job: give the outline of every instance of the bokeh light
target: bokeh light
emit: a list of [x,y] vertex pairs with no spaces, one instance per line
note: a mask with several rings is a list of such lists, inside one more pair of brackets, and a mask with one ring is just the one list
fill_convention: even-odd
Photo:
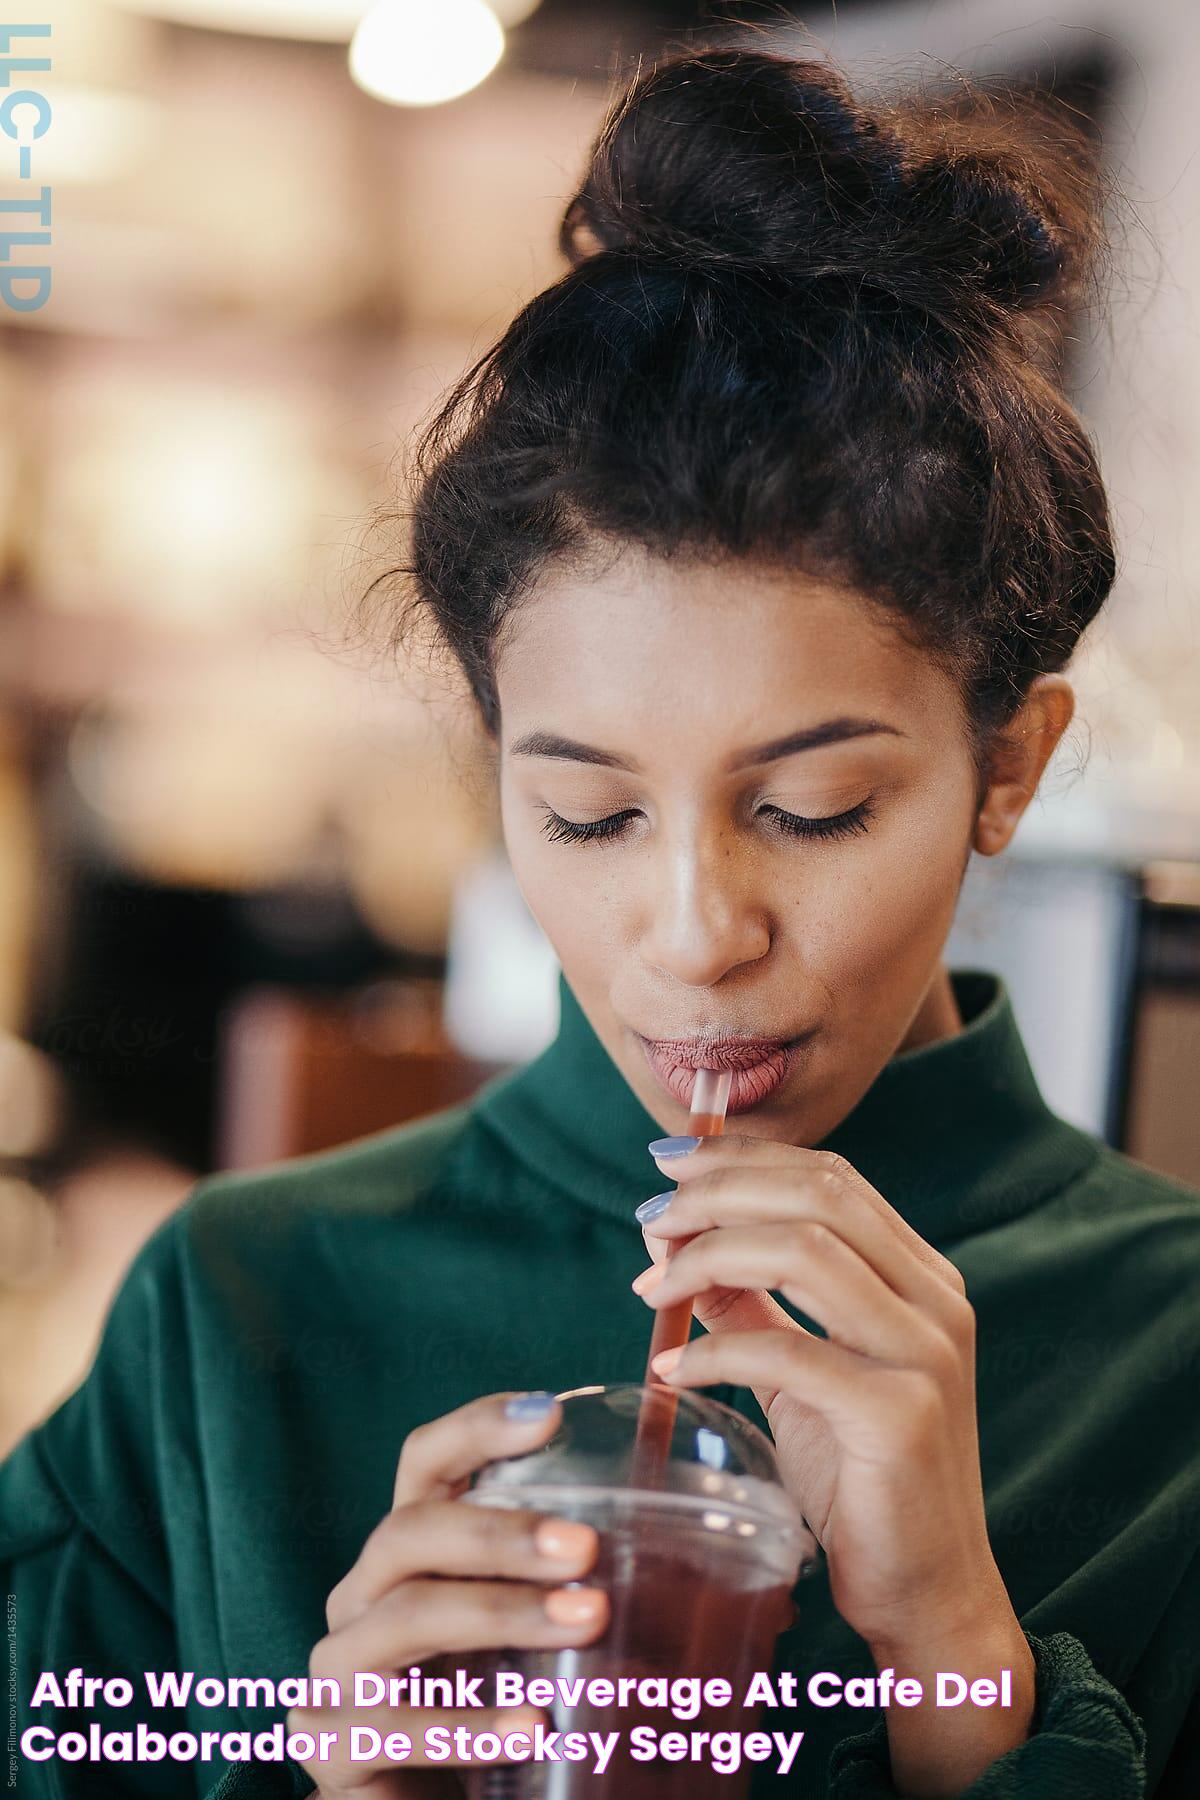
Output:
[[350,71],[356,83],[374,97],[397,105],[428,106],[454,99],[479,85],[494,70],[504,51],[504,32],[494,12],[481,0],[439,0],[435,7],[426,0],[380,0],[361,20],[350,47]]

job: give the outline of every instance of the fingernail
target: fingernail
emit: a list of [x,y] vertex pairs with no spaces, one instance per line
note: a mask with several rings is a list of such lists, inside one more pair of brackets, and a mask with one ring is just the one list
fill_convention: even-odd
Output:
[[652,1141],[648,1146],[649,1153],[656,1159],[669,1159],[691,1153],[704,1141],[699,1136],[684,1136],[674,1136]]
[[545,1614],[554,1622],[563,1625],[580,1625],[592,1622],[597,1616],[603,1604],[603,1594],[597,1589],[556,1589],[547,1594],[544,1601]]
[[635,1218],[640,1224],[645,1225],[660,1217],[667,1209],[675,1196],[675,1189],[652,1197],[641,1203],[635,1210]]
[[578,1562],[594,1547],[595,1534],[593,1528],[585,1524],[551,1518],[540,1523],[535,1532],[535,1542],[539,1554],[555,1560]]
[[653,1359],[651,1365],[655,1373],[661,1376],[667,1376],[676,1368],[682,1357],[683,1351],[680,1347],[662,1351]]
[[636,1277],[631,1284],[632,1290],[642,1297],[658,1285],[664,1279],[666,1272],[665,1264],[654,1264]]
[[514,1422],[531,1423],[546,1419],[556,1404],[556,1397],[551,1392],[535,1391],[511,1397],[505,1402],[504,1411],[506,1418]]

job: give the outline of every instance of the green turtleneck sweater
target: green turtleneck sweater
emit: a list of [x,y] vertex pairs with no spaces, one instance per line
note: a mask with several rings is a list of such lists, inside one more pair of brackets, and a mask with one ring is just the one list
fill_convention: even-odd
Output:
[[[17,1727],[224,1730],[264,1731],[284,1709],[156,1711],[144,1704],[144,1670],[189,1670],[212,1676],[301,1676],[325,1627],[324,1602],[390,1504],[397,1455],[409,1430],[484,1392],[640,1380],[651,1321],[628,1283],[646,1262],[632,1208],[662,1184],[645,1146],[661,1129],[620,1076],[563,980],[560,1034],[544,1054],[459,1107],[265,1172],[207,1177],[142,1248],[114,1300],[94,1367],[80,1388],[0,1464],[0,1553],[15,1619]],[[969,1787],[970,1800],[1193,1799],[1200,1791],[1200,1484],[1196,1451],[1200,1316],[1200,1200],[1052,1116],[1036,1088],[1004,989],[992,976],[955,975],[962,1034],[894,1058],[829,1142],[962,1271],[977,1315],[979,1424],[991,1543],[1038,1666],[1035,1732]],[[21,1796],[201,1795],[216,1800],[307,1794],[310,1780],[294,1763],[20,1761],[15,1784]],[[807,1705],[765,1723],[807,1733],[790,1776],[757,1769],[755,1793],[855,1800],[892,1794],[883,1715]],[[821,1570],[798,1587],[799,1619],[778,1641],[779,1668],[872,1673],[866,1645],[837,1617]],[[40,1670],[130,1678],[132,1706],[28,1710]],[[714,1395],[761,1419],[748,1392],[716,1388]]]

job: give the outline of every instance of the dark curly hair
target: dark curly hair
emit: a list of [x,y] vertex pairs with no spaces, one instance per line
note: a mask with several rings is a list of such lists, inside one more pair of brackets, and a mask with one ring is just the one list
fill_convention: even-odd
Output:
[[1099,180],[1092,144],[1062,108],[971,83],[867,109],[828,64],[739,48],[678,53],[632,81],[610,109],[560,231],[569,271],[528,303],[497,342],[455,385],[419,439],[413,475],[408,561],[370,585],[403,575],[407,592],[390,616],[395,644],[424,616],[465,673],[488,731],[500,731],[494,664],[498,633],[546,565],[633,543],[661,556],[739,557],[847,583],[888,611],[910,639],[943,657],[961,685],[977,754],[1040,673],[1061,669],[1112,586],[1114,557],[1106,500],[1092,446],[1055,373],[1066,320],[1095,272],[1102,243]]

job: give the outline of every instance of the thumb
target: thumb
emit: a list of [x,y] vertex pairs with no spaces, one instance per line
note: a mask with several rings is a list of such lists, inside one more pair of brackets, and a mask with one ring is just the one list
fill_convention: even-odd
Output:
[[[707,1331],[759,1331],[773,1329],[803,1330],[765,1290],[748,1290],[732,1288],[710,1289],[696,1298],[693,1309],[695,1317]],[[681,1248],[691,1238],[662,1239],[643,1226],[643,1237],[647,1253],[656,1265],[662,1265],[672,1248]]]

